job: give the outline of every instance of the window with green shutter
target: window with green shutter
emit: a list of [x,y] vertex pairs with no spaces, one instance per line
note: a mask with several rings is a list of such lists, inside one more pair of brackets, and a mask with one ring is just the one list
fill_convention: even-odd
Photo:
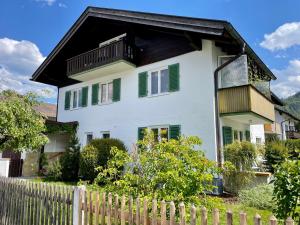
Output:
[[170,139],[174,139],[178,140],[181,134],[181,126],[179,125],[170,125],[169,128],[169,137]]
[[231,127],[224,126],[222,127],[223,137],[223,145],[225,146],[232,143],[233,140],[232,129]]
[[178,64],[169,65],[168,69],[169,71],[169,90],[170,92],[179,91],[180,81],[179,68],[179,64],[177,63]]
[[145,133],[146,127],[139,127],[138,130],[138,140],[143,140]]
[[121,80],[119,77],[118,79],[114,79],[113,82],[113,96],[112,98],[113,102],[120,101],[121,91]]
[[92,87],[92,105],[97,105],[99,101],[99,84],[97,83],[98,84],[93,84]]
[[81,107],[86,107],[88,102],[88,87],[84,87],[82,88],[81,99]]
[[71,91],[66,91],[65,94],[65,101],[64,108],[65,110],[69,110],[70,109],[71,95]]
[[148,95],[148,73],[146,72],[141,72],[143,73],[139,73],[138,78],[138,96],[140,97],[144,97]]

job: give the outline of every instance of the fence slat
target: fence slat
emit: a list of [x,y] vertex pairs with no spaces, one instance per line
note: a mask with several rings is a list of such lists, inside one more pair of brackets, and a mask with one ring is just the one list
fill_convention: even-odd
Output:
[[157,200],[155,199],[153,199],[152,204],[152,225],[157,225]]
[[166,204],[164,200],[162,200],[161,203],[161,209],[160,207],[161,211],[160,209],[161,223],[159,224],[163,225],[166,225]]
[[202,207],[201,212],[201,225],[207,225],[207,209],[204,207]]
[[270,218],[270,223],[268,224],[273,225],[277,225],[277,220],[273,214]]
[[170,204],[170,225],[175,225],[175,220],[176,210],[175,205],[173,201],[171,201]]
[[254,217],[254,225],[261,225],[261,216],[258,214],[257,213]]
[[231,210],[228,210],[226,213],[226,221],[227,225],[233,225],[233,214]]
[[93,225],[93,194],[91,190],[89,193],[89,224],[92,225]]
[[107,225],[111,225],[111,221],[112,207],[112,195],[110,192],[108,195],[108,200],[107,215]]
[[179,205],[179,211],[180,221],[180,225],[184,225],[186,224],[185,213],[185,206],[183,202],[182,201]]
[[121,205],[121,225],[125,225],[126,221],[125,220],[125,208],[126,200],[125,195],[122,196]]
[[[117,225],[119,224],[119,197],[116,193],[115,197],[114,206],[114,224]],[[96,224],[98,225],[97,222]]]
[[290,217],[288,217],[285,222],[286,224],[287,225],[294,225],[294,220]]
[[143,204],[143,225],[147,225],[148,223],[148,202],[146,198],[145,197]]
[[106,192],[102,193],[102,198],[101,205],[102,203],[101,214],[101,224],[104,225],[105,225],[105,221],[106,207],[106,193],[104,193]]
[[138,197],[136,200],[136,216],[135,223],[136,225],[140,225],[140,200]]
[[247,217],[246,213],[242,212],[240,212],[240,225],[247,225]]
[[220,224],[219,215],[219,209],[214,208],[213,211],[213,225],[219,225]]
[[99,203],[100,197],[98,192],[96,192],[96,196],[95,209],[95,221],[96,225],[99,225],[99,205],[100,201]]
[[197,223],[196,218],[197,218],[196,215],[196,207],[193,205],[192,204],[190,211],[191,211],[190,214],[191,217],[190,222],[191,225],[196,225],[196,221]]

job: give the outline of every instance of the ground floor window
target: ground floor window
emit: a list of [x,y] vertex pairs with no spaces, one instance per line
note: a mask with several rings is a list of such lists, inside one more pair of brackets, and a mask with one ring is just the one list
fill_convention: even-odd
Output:
[[150,129],[154,133],[154,137],[157,142],[162,141],[163,139],[167,140],[172,139],[179,139],[179,138],[181,134],[181,126],[179,125],[160,125],[162,126],[157,126],[139,127],[138,130],[138,140],[142,140],[144,138],[145,132],[146,129]]
[[86,145],[88,145],[93,139],[93,133],[87,133],[86,136]]
[[104,132],[100,132],[102,133],[102,137],[103,139],[107,139],[110,138],[110,132],[108,131],[102,131]]
[[159,142],[164,139],[168,140],[169,138],[169,128],[167,127],[150,127],[150,128],[153,132],[154,133],[154,137],[155,141]]

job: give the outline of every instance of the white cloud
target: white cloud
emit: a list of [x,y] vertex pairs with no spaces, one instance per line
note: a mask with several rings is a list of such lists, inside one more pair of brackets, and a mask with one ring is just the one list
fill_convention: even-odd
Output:
[[34,0],[37,2],[41,2],[47,4],[48,6],[52,6],[56,1],[57,0]]
[[35,82],[30,81],[31,76],[35,69],[42,63],[45,58],[34,43],[27,41],[22,40],[22,41],[13,40],[13,39],[4,38],[0,40],[0,90],[12,89],[22,94],[32,91],[45,98],[56,98],[56,88],[43,84]]
[[275,75],[277,76],[279,81],[272,85],[272,89],[275,93],[281,97],[285,98],[296,93],[300,91],[300,59],[293,59],[295,60],[291,60],[286,68],[281,70],[275,69],[272,70]]
[[280,26],[273,32],[269,34],[264,34],[264,39],[260,44],[262,47],[272,51],[278,50],[282,50],[286,49],[295,45],[300,45],[300,22],[293,22],[289,23],[286,23]]
[[59,2],[61,3],[58,3],[58,6],[62,8],[67,8],[67,5],[63,3]]

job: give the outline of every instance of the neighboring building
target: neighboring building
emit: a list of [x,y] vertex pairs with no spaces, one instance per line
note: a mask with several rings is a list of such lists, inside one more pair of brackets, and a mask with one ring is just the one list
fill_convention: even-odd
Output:
[[33,75],[32,80],[43,83],[57,86],[59,90],[57,121],[62,122],[78,121],[79,126],[77,134],[83,147],[94,137],[112,137],[121,139],[129,148],[139,139],[143,137],[143,128],[151,128],[159,138],[176,138],[179,134],[199,136],[203,141],[203,149],[208,157],[221,163],[222,159],[221,147],[235,140],[250,140],[250,125],[271,123],[275,120],[274,109],[269,87],[271,79],[277,79],[229,22],[223,21],[174,16],[109,9],[88,7]]
[[272,94],[272,99],[275,104],[275,122],[271,124],[265,124],[264,126],[265,134],[266,136],[272,134],[270,135],[276,134],[277,136],[280,140],[293,139],[299,139],[300,137],[300,131],[296,130],[296,126],[300,121],[300,119],[296,116],[292,114],[285,109],[283,108],[284,104],[274,93],[270,93]]

